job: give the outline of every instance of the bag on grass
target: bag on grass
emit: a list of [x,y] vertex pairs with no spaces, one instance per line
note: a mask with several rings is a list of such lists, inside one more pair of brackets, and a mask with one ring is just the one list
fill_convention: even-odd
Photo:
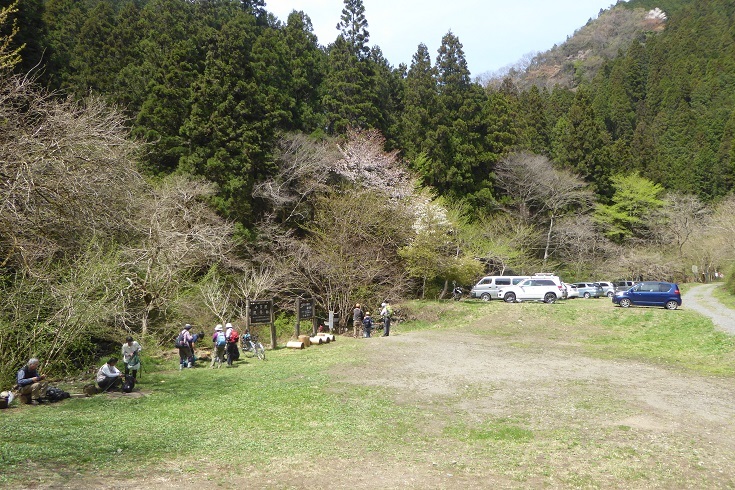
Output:
[[57,402],[70,397],[70,394],[56,387],[48,387],[46,393],[46,399],[52,403]]
[[136,379],[131,375],[126,375],[122,390],[125,393],[130,393],[132,392],[135,385]]

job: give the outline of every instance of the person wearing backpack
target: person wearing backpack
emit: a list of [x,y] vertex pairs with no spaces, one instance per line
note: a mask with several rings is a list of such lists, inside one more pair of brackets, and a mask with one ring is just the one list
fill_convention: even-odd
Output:
[[138,342],[133,340],[133,338],[129,336],[126,341],[122,346],[122,351],[123,361],[125,366],[124,373],[127,377],[132,371],[132,377],[137,379],[137,373],[140,368],[140,355],[141,347]]
[[227,343],[227,339],[222,325],[218,324],[215,328],[215,330],[212,338],[214,347],[214,353],[210,367],[214,368],[215,362],[216,362],[220,368],[225,357],[225,351]]
[[228,366],[232,366],[233,362],[239,359],[239,351],[238,346],[239,338],[239,334],[231,323],[227,323],[226,326],[225,336],[227,340],[226,348],[227,352],[227,362]]
[[365,338],[369,338],[371,337],[371,333],[373,326],[373,321],[371,317],[369,312],[366,312],[362,323],[364,330],[364,336]]
[[190,324],[186,324],[183,330],[179,334],[177,338],[176,345],[179,350],[180,363],[179,368],[180,370],[186,367],[193,368],[193,351],[192,346],[193,338],[190,332],[191,326]]
[[382,336],[389,336],[390,327],[391,319],[393,312],[392,308],[387,299],[381,306],[382,308],[380,314],[383,318],[384,328]]

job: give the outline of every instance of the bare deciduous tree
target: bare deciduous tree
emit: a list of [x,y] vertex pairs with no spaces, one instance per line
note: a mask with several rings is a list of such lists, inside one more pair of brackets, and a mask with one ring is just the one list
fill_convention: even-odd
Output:
[[226,262],[234,244],[232,238],[233,226],[217,216],[202,200],[214,193],[213,185],[203,180],[176,175],[166,178],[159,189],[153,190],[152,198],[147,201],[142,211],[139,225],[144,234],[143,239],[131,246],[126,247],[123,253],[126,259],[122,266],[126,272],[129,285],[125,291],[131,306],[127,313],[132,316],[128,320],[141,325],[141,333],[147,334],[150,318],[153,312],[165,313],[171,299],[181,290],[185,288],[192,275],[205,270],[216,264]]
[[496,168],[496,178],[498,183],[514,201],[522,217],[546,224],[547,230],[542,264],[546,265],[549,258],[552,244],[555,221],[566,214],[581,208],[586,209],[593,200],[593,195],[581,178],[566,170],[553,168],[552,163],[546,157],[525,152],[510,155],[499,162]]

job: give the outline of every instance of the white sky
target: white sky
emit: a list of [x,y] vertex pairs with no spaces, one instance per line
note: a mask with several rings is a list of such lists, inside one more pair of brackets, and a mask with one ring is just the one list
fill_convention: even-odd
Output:
[[[434,64],[442,37],[451,30],[461,41],[472,77],[494,71],[516,62],[528,53],[544,51],[562,42],[577,29],[585,25],[590,18],[596,18],[601,8],[608,9],[616,0],[363,0],[370,38],[369,46],[379,45],[389,63],[395,67],[402,63],[410,64],[419,44],[423,42],[428,48]],[[336,28],[344,5],[343,0],[266,0],[266,9],[285,23],[291,10],[302,10],[310,17],[320,44],[327,45],[334,41],[339,33]]]

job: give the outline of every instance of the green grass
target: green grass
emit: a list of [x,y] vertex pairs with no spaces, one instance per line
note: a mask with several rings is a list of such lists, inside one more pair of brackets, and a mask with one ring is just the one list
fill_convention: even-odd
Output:
[[[435,431],[433,415],[412,404],[396,404],[394,391],[347,382],[343,376],[381,376],[380,367],[368,365],[366,349],[375,343],[342,338],[336,343],[299,351],[280,349],[268,352],[268,362],[249,359],[233,368],[176,370],[177,360],[149,359],[139,387],[148,395],[138,398],[100,396],[68,400],[52,406],[14,408],[0,413],[0,483],[10,487],[28,483],[28,474],[39,484],[52,477],[62,485],[75,479],[79,473],[110,475],[157,474],[175,469],[194,472],[197,464],[218,465],[224,450],[231,472],[247,471],[249,467],[267,468],[272,462],[326,460],[341,456],[359,461],[362,454],[386,454],[416,464],[443,445],[485,461],[517,482],[534,481],[558,470],[554,464],[541,461],[528,466],[530,453],[567,454],[573,462],[576,452],[600,449],[595,445],[605,440],[606,430],[635,442],[636,430],[625,424],[599,429],[591,435],[575,421],[561,422],[559,427],[537,426],[519,406],[518,416],[511,418],[490,415],[471,422],[454,413],[444,414]],[[685,309],[670,311],[658,308],[621,308],[612,306],[608,299],[567,301],[554,304],[465,301],[457,302],[413,301],[400,305],[401,314],[409,320],[392,327],[399,332],[441,331],[480,335],[496,342],[529,352],[554,349],[576,355],[639,361],[707,375],[730,376],[735,375],[735,344],[730,336],[716,331],[709,320]],[[625,404],[596,395],[594,381],[581,380],[567,386],[568,404],[580,418],[610,413],[628,414]],[[472,386],[445,405],[489,396],[488,386]],[[594,464],[615,464],[593,461],[579,479],[564,482],[573,487],[595,486]],[[633,466],[628,472],[620,470],[623,481],[639,481],[641,472]],[[615,454],[606,449],[599,451],[614,460]],[[446,402],[439,399],[436,410]]]
[[606,359],[615,358],[641,360],[706,374],[729,376],[735,374],[735,339],[728,334],[715,330],[711,320],[697,313],[684,309],[669,311],[662,308],[621,308],[612,305],[609,299],[575,299],[550,305],[539,303],[507,304],[498,301],[486,303],[474,302],[475,306],[466,306],[455,311],[471,312],[461,324],[467,324],[472,333],[504,339],[519,348],[582,348],[586,354]]
[[[32,468],[62,469],[72,475],[78,471],[115,469],[132,471],[145,465],[154,467],[165,460],[202,458],[222,450],[224,440],[237,442],[228,446],[229,459],[235,464],[264,464],[274,457],[327,458],[336,450],[352,454],[357,447],[373,452],[386,444],[397,444],[412,426],[413,409],[393,405],[377,390],[332,383],[329,373],[347,359],[360,359],[356,342],[347,340],[318,348],[301,351],[268,351],[269,361],[249,360],[234,367],[211,370],[204,368],[147,374],[138,386],[150,395],[136,399],[101,396],[70,400],[48,407],[23,407],[3,412],[3,423],[0,427],[0,482],[11,483],[24,476],[30,462]],[[176,360],[167,366],[174,369]]]
[[725,288],[724,283],[719,285],[713,291],[713,295],[721,304],[730,309],[733,310],[733,314],[735,314],[735,295],[728,292]]

